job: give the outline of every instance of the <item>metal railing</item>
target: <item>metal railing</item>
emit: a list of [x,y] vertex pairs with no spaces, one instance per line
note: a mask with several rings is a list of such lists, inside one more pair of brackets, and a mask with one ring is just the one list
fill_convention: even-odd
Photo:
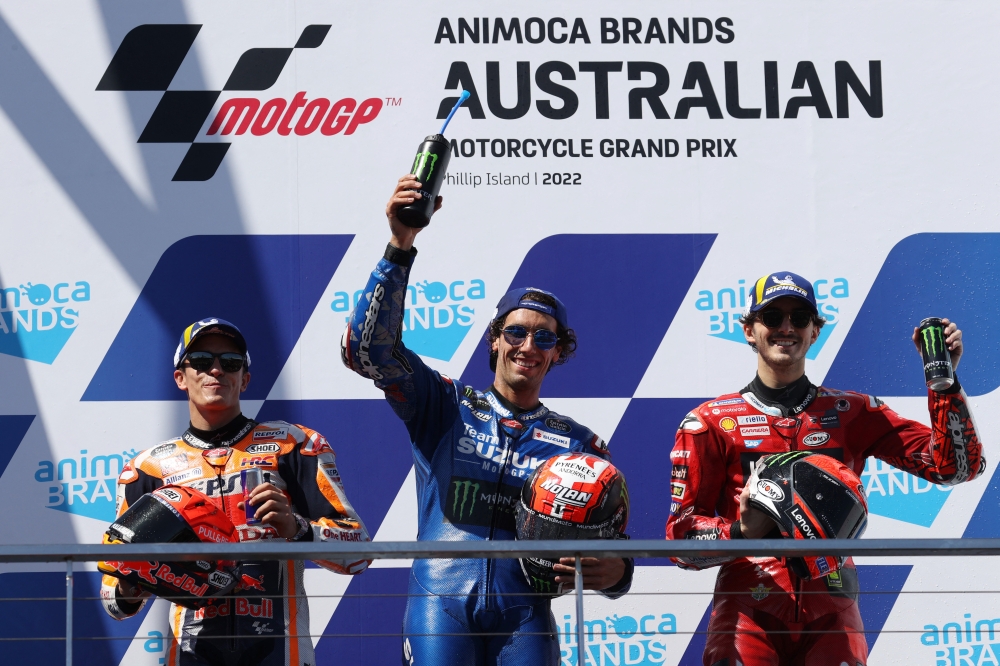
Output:
[[581,557],[685,558],[734,557],[794,557],[822,555],[878,557],[1000,556],[1000,539],[869,539],[864,540],[800,540],[670,541],[664,540],[596,541],[482,541],[460,542],[443,541],[336,543],[291,543],[280,541],[232,544],[200,543],[103,545],[81,544],[57,545],[0,545],[0,563],[66,562],[66,665],[72,666],[74,563],[108,560],[129,561],[261,560],[319,560],[475,558],[576,557],[575,582],[577,661],[582,666],[585,660],[584,616]]

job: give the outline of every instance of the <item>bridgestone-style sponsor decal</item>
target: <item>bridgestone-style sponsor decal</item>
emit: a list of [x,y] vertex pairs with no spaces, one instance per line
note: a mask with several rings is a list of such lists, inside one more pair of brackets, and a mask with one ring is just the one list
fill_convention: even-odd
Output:
[[802,441],[805,446],[819,446],[827,442],[830,438],[830,434],[826,432],[816,432],[804,437]]

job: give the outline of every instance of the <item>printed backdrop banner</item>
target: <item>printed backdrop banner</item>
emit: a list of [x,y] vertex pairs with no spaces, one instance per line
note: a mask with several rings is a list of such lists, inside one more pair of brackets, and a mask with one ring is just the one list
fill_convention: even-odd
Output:
[[[921,366],[909,337],[924,316],[949,316],[962,327],[967,348],[959,371],[976,413],[990,464],[984,478],[953,488],[934,486],[872,459],[862,475],[872,510],[867,537],[1000,537],[996,481],[1000,373],[996,159],[1000,7],[990,2],[787,3],[683,2],[332,3],[252,0],[207,2],[90,0],[41,3],[0,0],[0,504],[6,507],[2,543],[96,543],[114,515],[115,480],[127,459],[185,429],[185,397],[171,382],[171,356],[182,328],[211,315],[238,323],[255,359],[243,410],[250,417],[301,422],[325,434],[336,449],[347,491],[376,540],[409,540],[416,536],[415,482],[406,432],[374,387],[339,362],[339,335],[388,239],[385,201],[426,135],[434,134],[463,89],[472,95],[446,131],[453,153],[443,184],[444,206],[421,236],[407,297],[403,340],[433,367],[482,389],[491,381],[483,335],[498,298],[512,285],[554,289],[566,303],[581,344],[576,358],[548,376],[542,395],[547,405],[586,424],[606,439],[633,492],[632,537],[662,539],[669,508],[669,454],[677,424],[694,404],[748,384],[756,365],[738,323],[750,288],[761,274],[789,271],[811,278],[826,325],[808,357],[812,382],[878,395],[905,416],[928,423]],[[981,560],[868,558],[858,562],[871,664],[999,664],[1000,603],[990,565]],[[650,560],[638,564],[633,596],[587,600],[587,664],[699,664],[715,571],[691,572]],[[399,663],[400,639],[350,634],[394,634],[401,625],[408,564],[387,562],[354,579],[308,568],[312,632],[321,663]],[[166,606],[158,600],[133,620],[113,623],[97,606],[98,575],[90,565],[77,578],[76,636],[118,639],[76,643],[76,664],[157,664],[165,656]],[[65,626],[59,601],[0,603],[0,638],[61,636]],[[0,598],[42,598],[62,595],[62,575],[50,564],[0,568]],[[565,664],[576,663],[575,607],[564,598],[554,604]],[[5,643],[7,653],[45,663],[61,661],[61,642]]]

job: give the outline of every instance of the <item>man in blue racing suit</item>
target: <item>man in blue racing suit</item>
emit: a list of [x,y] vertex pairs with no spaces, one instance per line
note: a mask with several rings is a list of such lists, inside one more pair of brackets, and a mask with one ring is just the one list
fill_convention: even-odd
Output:
[[[393,237],[374,271],[341,342],[346,366],[375,382],[410,433],[417,482],[419,540],[462,541],[515,539],[515,509],[523,482],[542,461],[566,452],[586,452],[609,459],[606,443],[590,430],[549,410],[538,401],[545,373],[571,356],[577,342],[567,323],[565,306],[550,293],[534,289],[513,289],[500,302],[488,333],[495,382],[483,393],[432,370],[402,343],[402,324],[409,271],[417,252],[412,243],[419,230],[402,225],[395,211],[419,198],[420,183],[411,174],[400,179],[386,210]],[[534,594],[516,559],[427,559],[414,561],[404,622],[403,664],[558,664],[559,648],[549,598]],[[629,589],[633,568],[632,561],[618,558],[583,558],[583,585],[616,599]],[[573,557],[556,564],[560,583],[573,584]]]

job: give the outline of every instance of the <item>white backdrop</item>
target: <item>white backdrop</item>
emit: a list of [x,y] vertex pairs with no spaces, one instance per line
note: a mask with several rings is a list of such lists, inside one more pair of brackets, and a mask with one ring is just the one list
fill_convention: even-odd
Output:
[[[244,405],[247,415],[298,420],[322,430],[338,452],[347,488],[377,540],[414,539],[413,478],[404,434],[372,385],[341,367],[337,342],[355,295],[389,239],[382,210],[422,138],[437,131],[439,107],[467,86],[476,89],[447,132],[461,153],[451,159],[444,207],[419,237],[405,340],[434,367],[482,386],[482,334],[498,298],[515,279],[563,275],[571,322],[579,321],[581,355],[550,377],[544,401],[601,433],[631,480],[635,537],[662,538],[668,453],[679,416],[699,400],[742,388],[754,376],[754,356],[734,334],[745,288],[761,274],[784,269],[813,278],[831,323],[806,372],[815,383],[876,393],[900,413],[927,423],[919,366],[907,330],[926,315],[950,316],[965,330],[968,350],[959,374],[971,396],[990,463],[986,478],[945,492],[873,462],[864,475],[874,513],[866,537],[1000,536],[993,485],[1000,361],[992,336],[999,284],[994,63],[1000,10],[992,2],[761,3],[0,2],[0,504],[7,506],[3,543],[97,542],[112,516],[115,479],[121,459],[176,434],[187,424],[184,395],[170,392],[168,365],[179,330],[196,318],[217,314],[247,332],[257,373]],[[998,664],[989,622],[1000,615],[984,560],[861,561],[872,664]],[[640,562],[634,592],[701,592],[701,595],[635,594],[618,602],[589,601],[594,663],[697,663],[714,574]],[[88,646],[78,657],[95,663],[157,664],[164,617],[158,603],[143,618],[113,626],[93,615],[80,630],[143,639]],[[313,633],[396,632],[401,608],[376,601],[338,610],[337,598],[313,598]],[[230,77],[248,49],[292,49],[308,25],[331,26],[319,44],[294,49],[265,90]],[[309,569],[308,588],[314,595],[397,591],[406,577],[398,564],[380,565],[354,582]],[[342,117],[303,119],[301,110],[269,130],[264,118],[208,134],[227,100],[322,112],[332,105]],[[317,639],[319,653],[355,663],[396,663],[397,639]],[[121,47],[138,25],[202,26],[178,37],[176,63]],[[51,566],[7,567],[5,597],[60,589]],[[50,613],[49,633],[61,633],[59,612],[43,605],[0,606],[10,633],[32,613]],[[220,155],[200,180],[175,179],[190,155]],[[113,58],[134,75],[98,88]],[[643,99],[638,91],[670,80],[662,94]],[[570,603],[556,602],[561,624],[573,619]],[[738,118],[739,109],[760,109],[759,118]]]

